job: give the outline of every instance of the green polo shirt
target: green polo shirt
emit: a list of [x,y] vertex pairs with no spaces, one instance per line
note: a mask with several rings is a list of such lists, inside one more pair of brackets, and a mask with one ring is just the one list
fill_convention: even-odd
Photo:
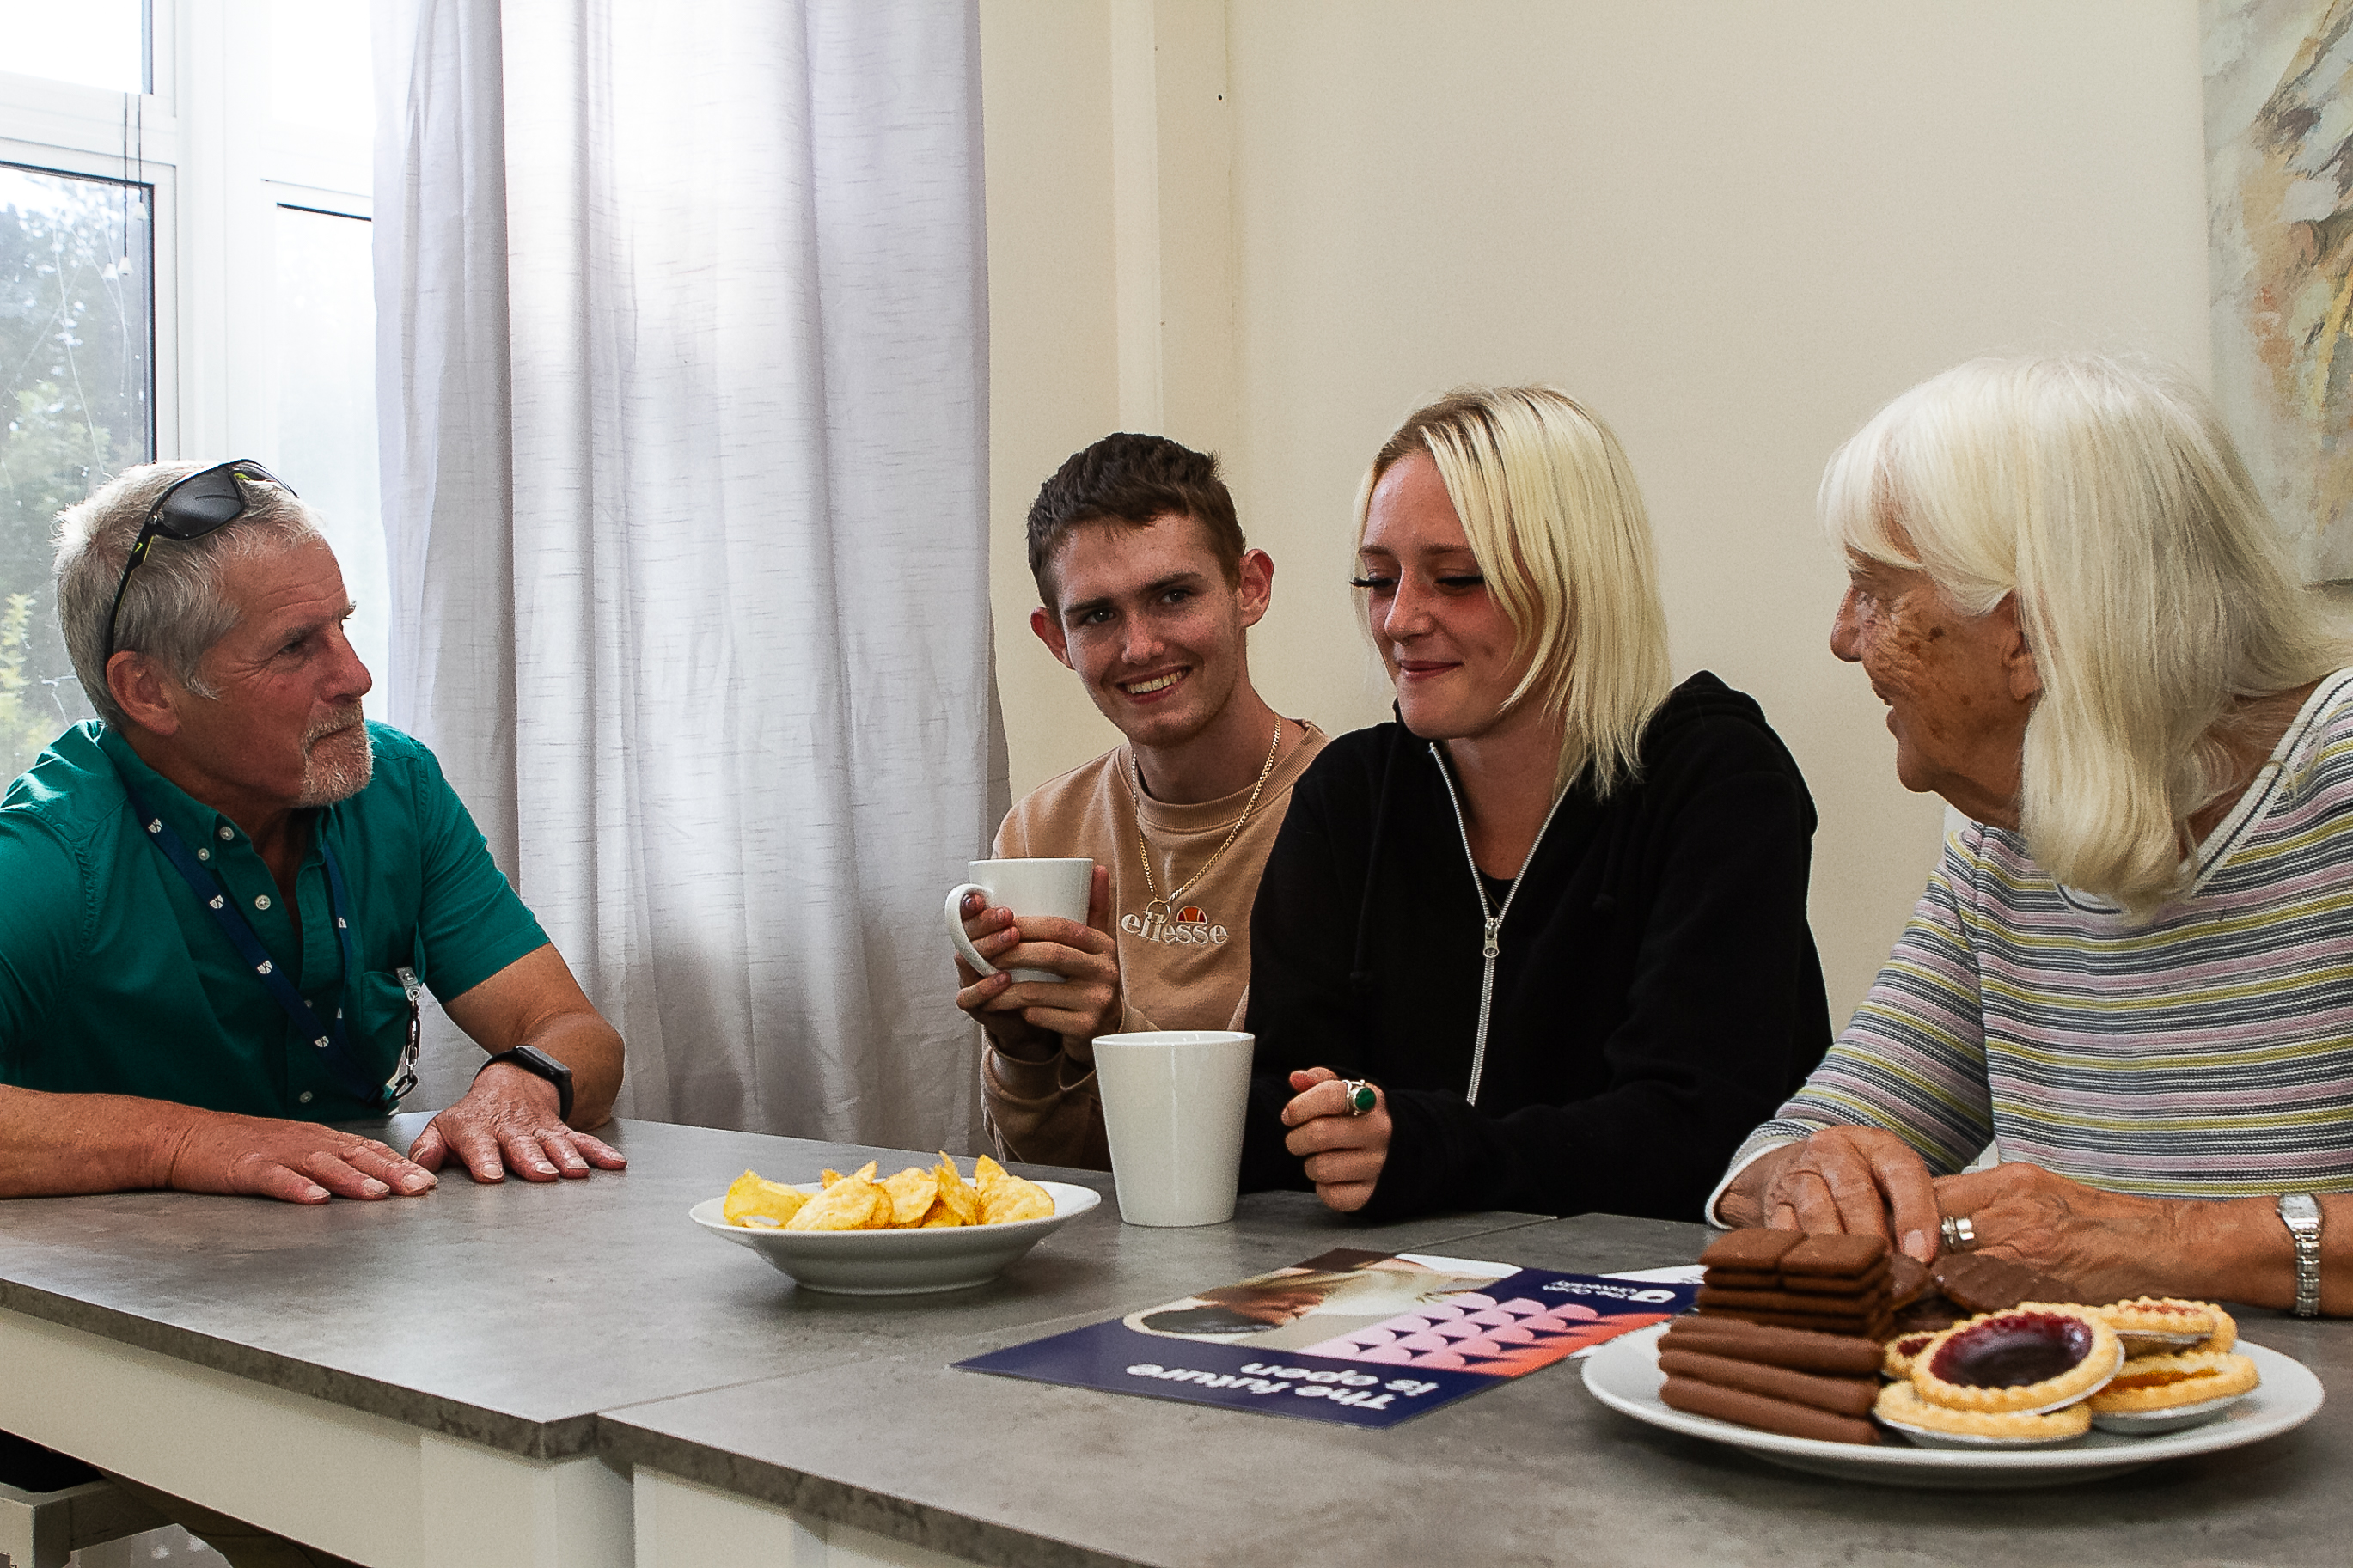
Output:
[[[389,1077],[406,1043],[409,1006],[396,970],[408,966],[443,1000],[458,996],[548,941],[489,855],[484,839],[426,747],[400,731],[371,722],[374,778],[358,795],[317,812],[290,909],[243,829],[164,779],[103,723],[87,722],[66,731],[0,798],[0,1082],[45,1091],[125,1093],[232,1112],[339,1122],[381,1113],[354,1098],[240,957],[214,914],[132,816],[125,783],[195,850],[277,964],[324,1019],[342,1005],[355,1055],[376,1085]],[[332,925],[321,842],[332,843],[344,878],[359,973],[347,977]]]

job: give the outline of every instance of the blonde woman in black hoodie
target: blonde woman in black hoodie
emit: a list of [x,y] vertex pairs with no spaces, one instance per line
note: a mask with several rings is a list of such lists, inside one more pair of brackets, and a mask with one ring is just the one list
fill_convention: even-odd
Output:
[[1733,1148],[1808,1075],[1831,1039],[1820,970],[1804,913],[1814,809],[1797,766],[1754,702],[1705,672],[1672,685],[1650,527],[1629,462],[1609,428],[1564,392],[1540,386],[1462,389],[1409,416],[1375,457],[1357,500],[1359,576],[1368,629],[1396,686],[1398,721],[1336,739],[1298,784],[1255,906],[1250,1027],[1258,1038],[1245,1184],[1313,1186],[1331,1208],[1391,1216],[1442,1209],[1500,1208],[1694,1217]]

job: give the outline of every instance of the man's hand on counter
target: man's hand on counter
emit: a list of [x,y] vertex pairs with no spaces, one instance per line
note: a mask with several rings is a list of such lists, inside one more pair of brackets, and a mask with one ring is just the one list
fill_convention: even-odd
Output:
[[435,1117],[409,1149],[410,1158],[427,1171],[437,1171],[453,1155],[479,1183],[496,1183],[510,1170],[530,1182],[586,1177],[593,1169],[620,1170],[628,1164],[625,1155],[596,1138],[566,1126],[559,1115],[560,1097],[554,1084],[509,1063],[493,1063],[483,1069],[467,1096]]
[[366,1199],[425,1194],[437,1184],[437,1177],[381,1142],[319,1124],[173,1108],[187,1119],[167,1148],[168,1168],[158,1185],[186,1192],[265,1196],[295,1203],[323,1204],[332,1196]]
[[432,1173],[375,1141],[316,1123],[215,1111],[137,1097],[86,1093],[57,1094],[0,1085],[0,1197],[61,1195],[163,1188],[199,1193],[254,1195],[316,1205],[336,1195],[369,1199],[426,1193],[438,1184]]
[[493,1060],[480,1070],[467,1096],[436,1116],[408,1151],[412,1160],[437,1172],[453,1155],[479,1183],[501,1182],[508,1169],[530,1182],[586,1177],[592,1169],[620,1170],[628,1163],[622,1152],[576,1128],[604,1125],[623,1077],[621,1037],[589,1003],[553,944],[541,948],[444,1004],[448,1017],[494,1058],[514,1047],[526,1047],[569,1072],[574,1091],[568,1125],[562,1094],[554,1082],[510,1061]]

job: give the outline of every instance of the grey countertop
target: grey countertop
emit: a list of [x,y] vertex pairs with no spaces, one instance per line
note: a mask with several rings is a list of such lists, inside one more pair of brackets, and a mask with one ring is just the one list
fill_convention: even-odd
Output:
[[[1101,1315],[1282,1265],[1332,1245],[1424,1247],[1537,1217],[1494,1214],[1366,1227],[1329,1215],[1305,1193],[1250,1195],[1235,1224],[1179,1232],[1124,1228],[1110,1201],[1071,1223],[989,1285],[941,1296],[875,1299],[806,1293],[748,1251],[700,1232],[686,1213],[749,1166],[776,1180],[811,1180],[824,1165],[929,1163],[933,1156],[649,1122],[627,1122],[605,1131],[631,1158],[629,1170],[574,1182],[479,1186],[455,1169],[426,1197],[311,1206],[167,1193],[0,1201],[0,1307],[344,1406],[540,1459],[587,1453],[598,1441],[596,1412],[763,1378],[785,1378],[873,1360],[944,1361],[935,1347],[981,1332],[1016,1342],[1071,1314]],[[400,1117],[378,1134],[403,1148],[427,1119]],[[1106,1174],[1055,1171],[1052,1176],[1111,1191]]]
[[[344,1406],[543,1459],[594,1452],[987,1563],[1237,1565],[1345,1554],[1362,1563],[1760,1563],[2298,1564],[2347,1559],[2353,1508],[2334,1458],[2353,1439],[2353,1327],[2246,1313],[2243,1334],[2311,1365],[2337,1396],[2298,1432],[2250,1447],[2048,1491],[1939,1494],[1811,1478],[1620,1417],[1586,1395],[1574,1366],[1552,1367],[1386,1431],[1366,1431],[957,1372],[949,1363],[1346,1245],[1446,1252],[1591,1273],[1690,1260],[1701,1227],[1603,1216],[1460,1215],[1378,1227],[1339,1219],[1301,1193],[1249,1196],[1236,1224],[1189,1231],[1124,1228],[1110,1202],[1075,1221],[990,1286],[932,1298],[834,1298],[799,1290],[751,1253],[697,1232],[685,1213],[748,1166],[782,1180],[917,1155],[645,1122],[616,1130],[632,1169],[576,1183],[479,1187],[454,1173],[428,1198],[307,1207],[167,1194],[0,1202],[0,1306]],[[1052,1173],[1102,1189],[1105,1176]]]
[[[2244,1337],[2303,1360],[2337,1396],[2300,1430],[2249,1447],[2049,1490],[1931,1492],[1810,1477],[1621,1417],[1587,1395],[1575,1365],[1555,1366],[1385,1431],[1359,1430],[955,1371],[951,1362],[1109,1314],[1078,1312],[1058,1324],[972,1331],[850,1366],[830,1367],[606,1414],[602,1444],[611,1457],[984,1563],[1049,1566],[1273,1564],[1341,1555],[1355,1563],[1820,1563],[2307,1564],[2348,1560],[2353,1510],[2340,1459],[2353,1433],[2353,1327],[2246,1313]],[[1457,1250],[1526,1266],[1597,1272],[1691,1261],[1705,1235],[1699,1226],[1591,1215],[1487,1235]]]

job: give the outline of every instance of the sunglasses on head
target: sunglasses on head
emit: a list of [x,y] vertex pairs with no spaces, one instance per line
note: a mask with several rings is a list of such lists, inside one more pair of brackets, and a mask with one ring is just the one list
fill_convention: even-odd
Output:
[[120,608],[132,574],[142,563],[153,541],[159,537],[185,542],[201,538],[237,520],[253,508],[246,485],[249,482],[267,483],[293,497],[297,493],[256,461],[238,458],[187,475],[165,489],[153,503],[126,560],[107,620],[104,661],[110,662],[116,648],[115,635]]

